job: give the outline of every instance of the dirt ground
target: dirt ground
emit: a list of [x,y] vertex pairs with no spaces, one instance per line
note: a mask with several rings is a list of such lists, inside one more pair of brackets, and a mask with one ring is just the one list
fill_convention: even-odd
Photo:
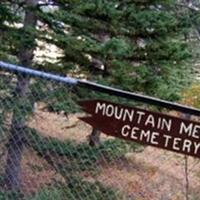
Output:
[[[185,176],[185,157],[182,155],[159,149],[150,147],[146,147],[144,150],[138,153],[127,153],[124,159],[121,159],[109,165],[102,165],[101,173],[94,178],[88,175],[84,178],[89,181],[100,181],[105,185],[115,187],[120,191],[127,194],[131,200],[181,200],[185,199],[185,188],[186,183]],[[78,120],[78,115],[69,115],[68,118],[62,115],[41,111],[37,111],[29,122],[29,126],[38,130],[43,136],[56,138],[62,141],[67,140],[74,140],[79,143],[87,141],[87,136],[91,131],[91,127]],[[23,183],[23,189],[25,193],[37,192],[42,186],[50,184],[53,180],[64,181],[61,175],[57,174],[51,166],[46,161],[41,158],[32,150],[26,150],[23,157],[22,169]],[[192,200],[200,199],[200,162],[196,159],[188,157],[189,185],[189,190]],[[105,135],[100,138],[103,139],[107,139]]]

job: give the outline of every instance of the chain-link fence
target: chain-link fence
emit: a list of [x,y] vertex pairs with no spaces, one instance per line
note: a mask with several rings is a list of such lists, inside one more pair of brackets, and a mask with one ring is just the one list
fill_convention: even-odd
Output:
[[194,200],[200,199],[200,168],[199,160],[189,157],[159,149],[138,145],[132,142],[128,142],[104,135],[78,119],[78,118],[84,114],[76,102],[80,100],[95,98],[99,95],[103,98],[114,98],[109,95],[105,96],[96,93],[91,90],[80,88],[51,80],[28,76],[23,73],[13,73],[1,70],[0,75],[0,164],[0,199],[20,199],[41,200],[54,199],[63,200],[67,199],[98,200],[112,200],[116,199],[121,200],[176,200],[189,199]]

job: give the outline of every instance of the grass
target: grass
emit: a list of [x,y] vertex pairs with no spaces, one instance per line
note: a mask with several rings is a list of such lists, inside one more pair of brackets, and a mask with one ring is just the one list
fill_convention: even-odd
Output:
[[78,177],[72,176],[67,185],[62,185],[56,186],[46,187],[42,189],[33,197],[28,199],[31,200],[56,200],[54,199],[64,200],[68,199],[73,200],[81,199],[86,200],[100,200],[104,199],[115,200],[120,200],[124,199],[123,195],[119,193],[119,192],[112,188],[103,186],[102,184],[98,182],[92,183],[85,181]]
[[62,172],[62,174],[67,175],[65,174],[77,171],[96,171],[101,168],[97,167],[97,162],[105,159],[107,163],[114,161],[123,156],[128,152],[135,151],[142,146],[137,145],[134,143],[128,143],[117,139],[113,139],[107,140],[103,142],[97,147],[92,147],[85,143],[78,144],[73,141],[68,141],[63,142],[58,140],[54,138],[45,138],[41,136],[33,129],[27,129],[26,133],[27,142],[33,149],[37,151],[39,155],[47,159],[49,163],[55,167],[57,171]]
[[88,200],[100,200],[104,199],[115,200],[121,200],[125,199],[125,196],[120,193],[120,192],[113,188],[104,186],[100,182],[96,182],[92,183],[84,180],[77,176],[70,176],[72,177],[68,180],[67,184],[55,184],[51,186],[46,186],[39,191],[35,194],[31,195],[33,196],[26,197],[22,194],[18,192],[6,191],[0,191],[0,200],[68,200],[66,199],[75,200],[79,199]]

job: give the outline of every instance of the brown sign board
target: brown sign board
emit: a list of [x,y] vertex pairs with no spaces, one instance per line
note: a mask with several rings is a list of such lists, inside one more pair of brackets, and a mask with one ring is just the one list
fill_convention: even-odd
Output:
[[79,103],[82,108],[86,113],[90,114],[90,116],[82,117],[80,119],[106,134],[112,136],[127,140],[134,141],[145,145],[149,145],[160,148],[200,158],[200,123],[172,116],[165,114],[159,113],[133,107],[130,107],[106,101],[97,100],[80,101]]

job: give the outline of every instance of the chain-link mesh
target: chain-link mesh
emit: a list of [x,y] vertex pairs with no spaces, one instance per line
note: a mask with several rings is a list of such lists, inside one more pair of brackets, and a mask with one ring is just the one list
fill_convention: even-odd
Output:
[[91,98],[93,94],[91,90],[85,90],[49,80],[45,80],[38,78],[27,77],[23,74],[15,74],[2,71],[0,74],[0,113],[0,171],[1,175],[0,184],[0,199],[19,199],[42,200],[56,199],[60,200],[64,199],[85,200],[112,200],[116,199],[145,200],[180,200],[185,199],[188,193],[190,199],[200,199],[199,183],[200,175],[199,160],[190,157],[186,159],[183,155],[178,154],[155,148],[138,145],[132,142],[127,142],[104,135],[78,119],[78,118],[84,114],[76,103],[78,100]]

